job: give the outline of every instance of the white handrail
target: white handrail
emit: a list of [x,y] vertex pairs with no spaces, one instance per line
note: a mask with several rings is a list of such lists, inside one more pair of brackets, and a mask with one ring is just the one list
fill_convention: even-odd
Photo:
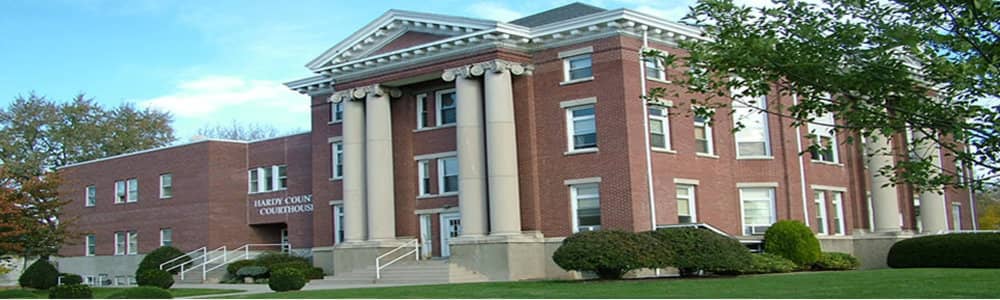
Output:
[[[195,250],[188,252],[183,255],[176,257],[165,262],[160,264],[159,267],[162,270],[164,270],[164,266],[177,261],[186,257],[191,259],[190,255],[194,254],[195,253],[200,252],[204,253],[206,251],[206,247],[202,247]],[[165,269],[165,271],[169,271],[181,265],[177,265],[167,269]]]
[[[281,247],[283,252],[286,248],[290,249],[291,247],[290,243],[283,244],[246,244],[237,248],[224,252],[222,258],[222,263],[208,268],[206,269],[206,273],[222,267],[240,259],[250,259],[250,251],[251,247],[270,247],[277,246]],[[206,264],[218,260],[218,256],[206,262]]]
[[[419,254],[420,245],[418,239],[413,239],[377,257],[375,261],[376,267],[376,279],[381,279],[381,270],[413,253],[416,260],[419,261],[420,259]],[[414,249],[395,258],[384,265],[381,265],[380,261],[387,256],[399,250],[410,246],[410,244],[413,244]]]

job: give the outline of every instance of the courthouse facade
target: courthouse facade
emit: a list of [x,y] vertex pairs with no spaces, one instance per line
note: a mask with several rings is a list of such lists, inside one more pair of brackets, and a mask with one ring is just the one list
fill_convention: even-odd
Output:
[[[309,96],[312,125],[309,133],[249,142],[210,139],[76,164],[59,169],[67,180],[59,192],[70,201],[66,214],[79,217],[77,229],[86,234],[77,244],[63,247],[61,265],[85,275],[130,276],[106,266],[133,264],[140,255],[166,244],[185,250],[254,244],[281,244],[312,257],[314,263],[333,275],[371,266],[379,253],[417,239],[424,257],[439,257],[495,280],[563,277],[567,274],[551,262],[551,254],[565,236],[579,231],[605,229],[640,231],[679,224],[702,223],[751,244],[776,220],[799,219],[811,227],[827,249],[864,254],[908,234],[974,229],[974,208],[969,191],[946,188],[939,193],[917,193],[909,185],[889,186],[886,178],[868,172],[906,158],[907,134],[846,144],[851,132],[831,132],[832,116],[819,116],[817,124],[795,128],[790,120],[762,113],[761,109],[793,104],[796,99],[774,92],[749,106],[744,101],[716,110],[712,121],[693,115],[685,89],[670,82],[688,71],[641,59],[642,48],[650,48],[683,56],[678,41],[703,38],[698,29],[627,9],[607,10],[581,4],[572,4],[509,22],[390,10],[305,65],[315,75],[287,83],[291,89]],[[641,100],[645,90],[658,86],[682,96],[648,103]],[[970,175],[935,148],[929,146],[943,170]],[[812,142],[832,146],[824,151],[806,152]],[[747,127],[733,134],[736,120]]]

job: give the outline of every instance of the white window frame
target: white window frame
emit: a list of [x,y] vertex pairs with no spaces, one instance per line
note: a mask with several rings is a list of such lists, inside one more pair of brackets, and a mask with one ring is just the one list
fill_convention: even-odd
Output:
[[[421,129],[429,127],[427,123],[435,123],[430,119],[430,115],[427,107],[425,107],[425,102],[427,97],[427,93],[423,93],[416,96],[416,128]],[[424,117],[425,113],[428,119],[424,120]]]
[[259,188],[260,184],[260,171],[256,168],[248,170],[247,175],[248,173],[248,193],[252,194],[261,192]]
[[[646,110],[649,115],[650,127],[650,133],[648,137],[650,140],[650,147],[655,150],[672,151],[672,147],[670,130],[669,107],[665,106],[651,106]],[[662,133],[664,137],[664,147],[658,147],[652,144],[652,121],[657,121],[661,122]],[[660,109],[662,113],[659,115],[654,115],[648,111],[651,109]]]
[[[160,199],[168,199],[173,197],[172,173],[165,173],[160,175],[159,181],[160,185],[159,191],[160,193]],[[164,182],[164,178],[169,178],[170,184],[165,186]],[[166,194],[166,189],[170,188],[169,195]]]
[[[736,149],[736,158],[741,159],[766,158],[772,158],[772,153],[770,140],[769,119],[766,112],[767,106],[766,96],[757,97],[753,105],[749,105],[742,103],[750,101],[745,99],[738,101],[735,99],[741,92],[737,90],[733,92],[734,100],[732,104],[733,114],[733,126],[736,127],[739,122],[745,120],[752,121],[752,118],[758,117],[762,128],[758,128],[763,131],[764,155],[745,155],[740,152],[740,142],[762,142],[755,140],[741,140],[739,133],[734,133],[734,141]],[[740,115],[737,111],[738,109],[748,110],[745,119],[739,119]],[[747,129],[751,127],[745,127],[742,129]]]
[[96,206],[96,186],[94,185],[88,185],[85,189],[85,197],[84,195],[85,203],[85,207],[92,207]]
[[139,186],[137,178],[131,178],[126,180],[126,203],[134,203],[139,201]]
[[[686,189],[688,193],[687,199],[688,201],[688,209],[691,220],[690,223],[698,223],[697,219],[696,200],[696,185],[683,183],[675,183],[675,190],[679,190],[682,188]],[[679,200],[681,197],[675,193],[675,199]],[[680,216],[678,212],[678,222],[680,225],[679,218]]]
[[[457,93],[456,89],[452,88],[450,89],[440,90],[435,92],[435,110],[436,108],[435,122],[436,126],[440,127],[445,126],[453,126],[457,124],[457,103],[459,99],[457,99]],[[442,105],[442,96],[449,93],[455,94],[455,100],[452,106],[448,107],[456,112],[456,119],[454,123],[443,123],[444,118],[443,109],[446,109]]]
[[[85,256],[95,256],[96,254],[96,235],[92,234],[88,234],[86,235],[85,236]],[[94,250],[92,252],[91,249],[93,246]]]
[[343,220],[344,215],[343,204],[337,204],[333,206],[334,230],[334,243],[339,244],[343,242],[344,238],[342,231],[346,232],[343,227]]
[[[597,135],[596,112],[596,103],[594,104],[588,104],[569,107],[565,108],[566,117],[567,139],[567,146],[568,152],[592,151],[598,149],[599,141]],[[577,148],[575,144],[575,137],[577,134],[574,122],[578,120],[591,120],[594,125],[595,144],[593,147]],[[590,116],[574,117],[573,112],[579,110],[587,109],[588,108],[592,109],[594,113]]]
[[714,139],[713,132],[711,124],[711,118],[707,116],[705,121],[701,122],[697,120],[697,115],[693,119],[694,128],[703,127],[705,131],[705,135],[707,142],[707,152],[698,152],[697,147],[695,150],[696,154],[704,155],[713,156],[715,155],[714,148]]
[[331,143],[331,174],[333,179],[343,179],[343,163],[342,158],[344,150],[342,141],[338,141]]
[[127,241],[127,255],[134,255],[138,254],[139,241],[138,240],[137,232],[133,230],[133,231],[126,231]]
[[835,209],[834,213],[837,218],[836,227],[836,231],[833,233],[838,236],[842,236],[846,234],[846,229],[844,215],[844,199],[843,201],[844,192],[838,191],[831,191],[832,197],[831,203]]
[[[457,156],[451,156],[447,157],[442,157],[437,159],[437,163],[438,186],[438,195],[453,195],[458,193],[458,190],[452,191],[446,191],[445,178],[449,175],[446,173],[445,162],[447,160],[454,160],[457,165],[458,163]],[[457,177],[461,175],[457,173],[453,175]]]
[[432,195],[430,192],[430,180],[431,176],[430,171],[430,159],[426,159],[417,161],[418,169],[417,167],[418,188],[419,196],[427,196]]
[[835,119],[832,113],[828,112],[822,116],[814,116],[814,122],[810,122],[807,126],[808,132],[816,137],[811,142],[811,146],[818,143],[822,146],[822,138],[829,138],[830,142],[832,161],[818,159],[810,154],[810,160],[815,163],[840,164],[839,153],[839,144],[835,132],[832,132],[834,127],[826,124],[835,124]]
[[[592,185],[597,187],[597,193],[596,197],[598,200],[598,207],[600,207],[601,199],[600,195],[601,191],[600,182],[596,182],[591,182],[572,184],[569,185],[570,191],[570,203],[572,226],[572,232],[576,233],[580,231],[580,228],[578,212],[578,203],[581,198],[578,192],[579,187],[590,186]],[[604,224],[600,224],[594,228],[590,228],[590,230],[600,230]],[[603,211],[601,211],[601,216],[603,216]]]
[[[657,57],[643,57],[644,68],[645,70],[644,75],[646,79],[663,82],[667,82],[665,66],[662,61]],[[650,70],[656,70],[657,72],[656,77],[652,77],[648,74]],[[665,53],[667,52],[660,50],[656,50]]]
[[116,204],[126,203],[127,195],[128,194],[127,189],[127,184],[126,180],[117,180],[114,184],[115,187],[114,202]]
[[[330,107],[330,124],[341,123],[343,120],[344,104],[344,100],[339,102],[331,102]],[[337,116],[339,112],[339,117]]]
[[[165,243],[168,241],[170,242],[170,246],[172,246],[173,237],[172,239],[172,237],[173,233],[172,228],[161,228],[160,231],[160,246],[169,246]],[[170,235],[170,239],[165,239],[166,235]],[[169,234],[165,234],[165,233],[169,233]]]
[[961,230],[962,221],[961,218],[961,203],[953,202],[951,206],[952,230],[956,231]]
[[127,239],[127,235],[125,231],[115,231],[114,234],[114,255],[118,255],[118,256],[126,254],[126,250],[128,246]]
[[[775,193],[776,189],[775,187],[762,187],[742,187],[738,188],[740,205],[741,234],[745,236],[748,235],[747,230],[748,226],[772,226],[776,221]],[[752,189],[767,189],[769,194],[770,224],[746,224],[745,204],[748,200],[744,195],[745,190],[749,190]],[[753,199],[750,201],[763,201],[758,199]]]
[[[288,189],[288,182],[287,165],[276,165],[272,167],[274,184],[273,182],[274,191],[282,191]],[[284,174],[282,176],[282,170],[285,170]],[[284,179],[284,185],[281,184]]]
[[[584,54],[575,55],[563,58],[563,72],[564,77],[563,84],[573,83],[594,80],[593,59],[592,53],[586,53]],[[571,78],[571,61],[579,60],[585,58],[590,61],[590,76],[577,78]]]
[[814,204],[818,207],[815,218],[822,219],[822,223],[817,219],[817,235],[829,235],[829,215],[827,211],[826,202],[826,191],[822,190],[814,190]]

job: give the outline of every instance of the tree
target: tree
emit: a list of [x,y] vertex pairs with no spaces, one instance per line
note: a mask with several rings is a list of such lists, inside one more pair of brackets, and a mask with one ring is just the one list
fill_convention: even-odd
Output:
[[1000,188],[993,186],[976,195],[976,209],[978,225],[978,229],[983,230],[1000,230]]
[[274,126],[258,123],[241,123],[235,120],[228,124],[223,124],[207,125],[197,130],[197,135],[201,137],[245,141],[249,141],[277,137],[284,134]]
[[[682,64],[690,76],[674,79],[680,89],[651,89],[647,100],[672,94],[679,99],[681,90],[702,95],[690,100],[695,114],[711,116],[714,108],[732,104],[720,97],[731,95],[738,101],[753,102],[755,98],[776,92],[786,96],[794,95],[799,102],[793,105],[767,105],[766,113],[792,119],[793,126],[802,126],[827,113],[833,113],[839,121],[831,126],[855,136],[844,142],[851,143],[857,137],[901,135],[909,128],[920,132],[908,146],[914,154],[914,145],[928,141],[939,144],[950,156],[943,157],[991,173],[972,181],[955,180],[955,173],[937,168],[927,157],[918,153],[916,159],[902,161],[878,172],[891,177],[896,183],[909,183],[921,188],[946,185],[959,186],[970,184],[976,187],[1000,174],[1000,137],[996,121],[1000,119],[1000,104],[987,99],[1000,99],[1000,81],[996,75],[1000,66],[1000,5],[990,0],[895,0],[891,1],[829,0],[814,4],[791,0],[774,0],[773,6],[755,8],[736,5],[730,0],[700,0],[683,20],[703,29],[705,39],[682,40],[681,47],[688,50],[687,56],[667,55],[648,50],[645,55],[659,58],[667,64]],[[816,143],[810,150],[823,147]]]

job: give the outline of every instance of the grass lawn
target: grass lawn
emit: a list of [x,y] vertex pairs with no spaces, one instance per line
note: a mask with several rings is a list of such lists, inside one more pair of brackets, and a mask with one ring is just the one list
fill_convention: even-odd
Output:
[[[169,290],[174,297],[185,297],[240,292],[243,290],[219,289],[206,289],[182,288],[180,289],[171,289]],[[44,290],[34,290],[11,289],[7,290],[0,290],[0,299],[27,298],[39,298],[41,299],[48,298],[48,291]],[[105,299],[122,288],[92,288],[93,295],[95,299]]]
[[1000,298],[1000,269],[881,269],[862,271],[798,273],[703,279],[670,279],[603,281],[549,281],[482,283],[308,291],[246,295],[245,298]]

